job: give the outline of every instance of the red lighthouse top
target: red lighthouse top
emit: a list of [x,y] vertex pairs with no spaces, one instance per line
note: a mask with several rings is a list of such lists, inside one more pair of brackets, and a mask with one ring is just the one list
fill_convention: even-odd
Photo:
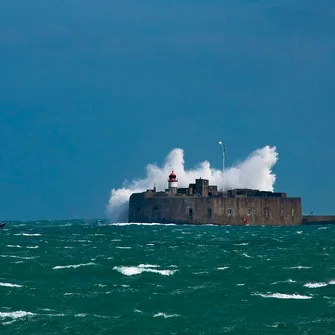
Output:
[[170,173],[168,181],[171,182],[177,182],[178,180],[176,177],[176,175],[172,169],[171,175]]

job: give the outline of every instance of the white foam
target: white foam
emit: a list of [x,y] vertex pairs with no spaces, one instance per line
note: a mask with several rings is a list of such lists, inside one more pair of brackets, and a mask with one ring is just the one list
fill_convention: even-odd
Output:
[[[210,184],[218,185],[222,185],[222,170],[211,168],[210,163],[206,160],[191,170],[185,170],[184,151],[178,148],[171,151],[167,156],[163,167],[161,168],[156,165],[150,164],[146,167],[147,174],[145,178],[133,180],[128,186],[126,181],[121,189],[112,189],[110,199],[106,209],[108,214],[113,222],[122,222],[127,216],[129,198],[133,192],[142,192],[149,188],[152,188],[155,182],[158,191],[166,188],[166,181],[167,177],[171,171],[171,165],[178,176],[179,183],[179,187],[188,187],[189,183],[193,183],[195,179],[201,177],[210,181]],[[266,146],[253,152],[247,159],[233,167],[225,170],[225,185],[227,189],[242,188],[260,189],[266,191],[273,191],[273,186],[277,177],[272,173],[272,168],[276,163],[278,159],[278,154],[275,147]]]
[[236,284],[236,286],[245,286],[245,284],[243,283],[238,283],[240,284]]
[[287,268],[289,269],[311,269],[311,267],[305,266],[296,266],[292,267]]
[[302,295],[296,294],[291,294],[273,293],[264,294],[260,293],[256,293],[252,295],[255,295],[260,296],[265,298],[269,298],[286,299],[300,299],[304,300],[306,299],[310,299],[313,297],[309,296]]
[[25,248],[32,249],[36,249],[40,247],[38,246],[28,246]]
[[331,285],[335,285],[335,280],[331,280],[331,282],[330,280],[328,284]]
[[296,281],[291,279],[290,279],[283,281],[279,281],[271,283],[272,284],[274,285],[280,283],[296,283]]
[[177,270],[159,270],[151,267],[158,267],[155,265],[156,266],[151,266],[148,264],[141,264],[138,266],[116,266],[112,269],[121,273],[122,274],[127,276],[138,275],[144,272],[155,273],[157,273],[166,276],[170,276],[174,274]]
[[142,268],[155,268],[159,267],[159,265],[145,264],[140,264],[139,267]]
[[297,234],[303,234],[303,231],[297,231]]
[[245,253],[241,254],[247,258],[253,258],[253,257],[247,254],[248,253]]
[[226,267],[218,267],[217,270],[225,270],[229,268],[230,267],[224,266]]
[[134,312],[139,313],[143,313],[143,311],[136,309],[134,309]]
[[250,244],[248,243],[241,243],[237,244],[233,244],[236,246],[245,246]]
[[120,249],[131,249],[131,247],[126,247],[118,246],[115,248]]
[[96,265],[95,263],[91,262],[89,263],[81,264],[71,265],[61,266],[57,266],[53,267],[54,270],[63,269],[72,268],[76,268],[86,266]]
[[169,316],[169,314],[158,312],[160,313],[156,313],[153,317],[162,317],[166,318],[177,317],[181,316],[178,314],[170,314]]
[[328,286],[328,284],[323,282],[309,283],[311,282],[304,284],[304,287],[313,288],[318,288]]
[[22,248],[22,246],[18,245],[7,245],[7,247],[12,248]]
[[0,286],[7,287],[23,287],[20,285],[16,284],[6,283],[0,282]]
[[36,314],[33,313],[24,311],[16,311],[14,312],[0,312],[0,318],[10,318],[14,319],[21,318],[28,316],[32,316]]

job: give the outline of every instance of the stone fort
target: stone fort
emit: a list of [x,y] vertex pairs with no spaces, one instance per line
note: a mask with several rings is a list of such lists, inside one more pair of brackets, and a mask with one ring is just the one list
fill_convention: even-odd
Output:
[[156,187],[141,193],[133,193],[130,198],[128,222],[149,223],[203,224],[226,225],[297,225],[302,223],[302,206],[300,197],[287,197],[286,193],[272,192],[249,189],[235,189],[224,192],[219,192],[217,186],[213,185],[209,185],[209,180],[198,178],[186,188],[178,188],[178,180],[176,174],[172,171],[168,179],[168,188],[164,191],[156,191]]

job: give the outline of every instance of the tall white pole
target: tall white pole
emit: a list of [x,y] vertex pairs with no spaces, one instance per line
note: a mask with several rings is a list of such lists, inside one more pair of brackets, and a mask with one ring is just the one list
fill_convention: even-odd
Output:
[[224,177],[225,161],[225,150],[226,152],[225,144],[222,143],[222,141],[219,141],[220,146],[221,144],[222,154],[222,192],[224,192]]

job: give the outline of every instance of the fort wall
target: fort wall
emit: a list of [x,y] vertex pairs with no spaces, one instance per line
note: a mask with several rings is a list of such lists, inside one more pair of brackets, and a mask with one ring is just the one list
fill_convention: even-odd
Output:
[[159,194],[148,191],[147,192],[134,194],[131,196],[129,204],[129,222],[151,222],[186,224],[204,224],[227,225],[270,225],[274,226],[281,225],[297,225],[302,223],[302,215],[301,198],[275,197],[216,197],[170,196],[163,193]]

